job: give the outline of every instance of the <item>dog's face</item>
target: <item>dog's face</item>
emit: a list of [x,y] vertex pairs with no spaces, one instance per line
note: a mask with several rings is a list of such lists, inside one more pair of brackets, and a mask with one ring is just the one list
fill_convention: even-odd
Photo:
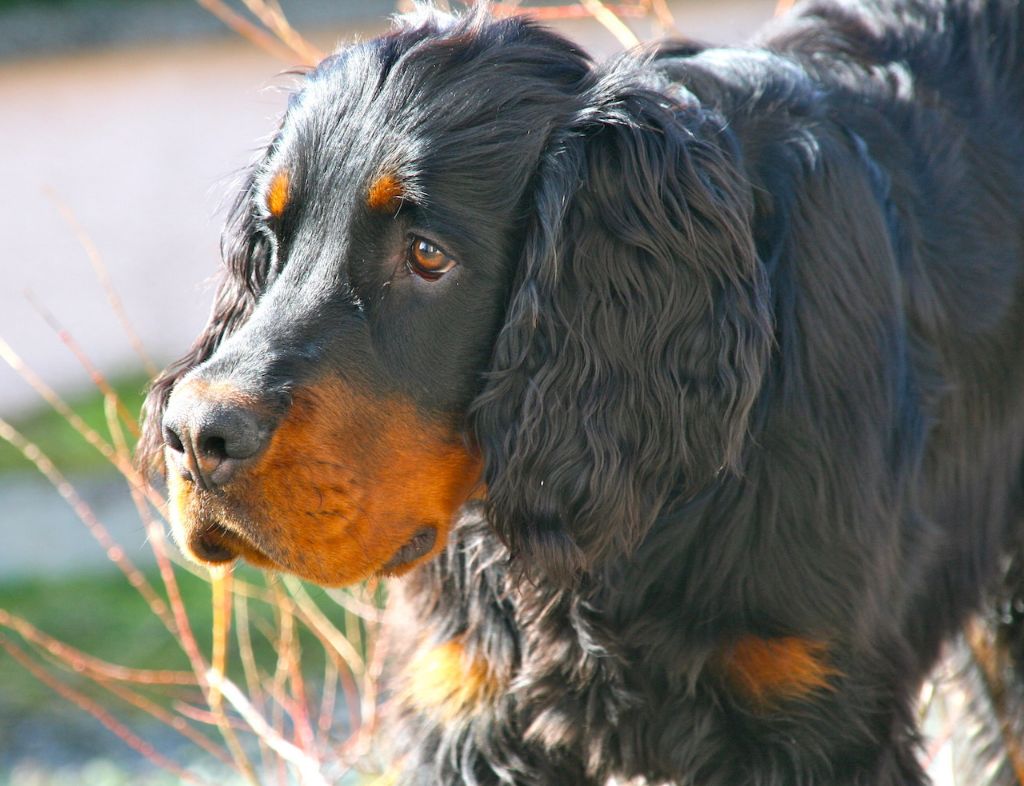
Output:
[[[478,17],[460,22],[428,19],[337,54],[320,65],[290,103],[283,125],[238,202],[226,245],[227,271],[209,325],[189,355],[157,381],[148,403],[148,451],[161,442],[176,538],[190,556],[211,564],[242,558],[327,584],[346,584],[377,574],[399,574],[441,550],[458,509],[473,495],[485,496],[494,524],[510,544],[569,574],[635,538],[683,479],[664,472],[664,450],[648,443],[660,433],[710,442],[709,466],[728,463],[753,395],[717,366],[740,344],[759,374],[759,309],[746,303],[756,287],[744,200],[704,181],[722,177],[712,145],[686,149],[693,129],[674,128],[676,113],[642,89],[626,90],[617,76],[602,83],[587,59],[561,39],[518,21],[492,22]],[[670,389],[679,369],[650,368],[667,360],[706,378]],[[678,168],[702,165],[708,170],[675,196]],[[684,255],[703,242],[701,270],[683,282]],[[689,402],[699,400],[721,423],[701,426],[689,413]],[[708,323],[724,330],[723,349],[708,347],[698,335]],[[679,295],[681,315],[650,316],[649,308],[668,309]],[[681,348],[680,316],[697,343]],[[687,468],[694,479],[707,474],[700,459]]]

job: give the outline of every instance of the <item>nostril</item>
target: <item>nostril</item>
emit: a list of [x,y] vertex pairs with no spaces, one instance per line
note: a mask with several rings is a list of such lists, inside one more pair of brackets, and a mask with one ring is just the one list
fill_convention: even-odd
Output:
[[265,446],[267,431],[262,427],[256,415],[247,409],[236,407],[221,407],[207,413],[197,435],[198,450],[205,456],[221,461],[229,459],[243,460],[253,457]]
[[193,479],[203,489],[212,489],[227,484],[265,448],[273,429],[272,418],[240,396],[230,396],[221,389],[216,396],[210,395],[209,383],[193,380],[187,380],[172,392],[163,420],[163,434],[170,462],[184,477]]
[[225,438],[221,436],[213,435],[203,437],[200,445],[200,449],[203,454],[212,458],[223,460],[230,457],[227,448],[227,444]]
[[175,452],[184,452],[184,446],[178,434],[171,428],[167,426],[164,426],[163,431],[163,436],[165,445]]

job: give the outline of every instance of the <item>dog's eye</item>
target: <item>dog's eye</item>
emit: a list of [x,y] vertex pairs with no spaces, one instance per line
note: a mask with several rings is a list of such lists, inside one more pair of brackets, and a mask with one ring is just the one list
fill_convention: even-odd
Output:
[[456,261],[436,245],[426,239],[418,237],[413,237],[407,256],[407,265],[410,271],[424,279],[430,281],[436,280],[452,269],[456,265]]

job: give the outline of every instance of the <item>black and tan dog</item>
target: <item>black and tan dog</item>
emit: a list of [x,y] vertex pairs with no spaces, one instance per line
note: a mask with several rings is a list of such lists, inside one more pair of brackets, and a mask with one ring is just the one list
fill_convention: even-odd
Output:
[[145,460],[165,459],[176,537],[186,552],[206,564],[242,559],[330,585],[408,573],[397,589],[414,610],[404,681],[402,783],[582,786],[618,777],[696,786],[909,786],[926,782],[916,758],[912,698],[943,642],[976,607],[1020,537],[1024,484],[1024,5],[1012,0],[811,1],[774,24],[748,49],[669,44],[598,65],[573,44],[525,20],[421,14],[401,20],[390,35],[339,50],[308,76],[233,211],[225,245],[226,268],[209,325],[190,352],[157,381],[149,397]]

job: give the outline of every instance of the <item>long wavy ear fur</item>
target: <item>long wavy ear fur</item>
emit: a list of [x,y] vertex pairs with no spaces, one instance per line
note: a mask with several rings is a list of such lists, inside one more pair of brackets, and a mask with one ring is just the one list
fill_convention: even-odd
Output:
[[143,406],[143,421],[142,434],[136,449],[136,463],[144,472],[158,474],[163,473],[163,452],[162,419],[171,391],[178,380],[190,370],[210,357],[225,339],[248,319],[259,296],[265,287],[273,255],[269,239],[256,229],[252,196],[255,180],[254,174],[234,204],[226,224],[221,246],[224,263],[210,316],[204,329],[186,354],[168,367],[153,381]]
[[492,372],[471,413],[476,436],[484,455],[490,519],[524,569],[538,569],[546,579],[564,582],[635,546],[667,504],[701,489],[720,472],[739,470],[749,415],[767,362],[771,338],[766,279],[756,257],[752,235],[752,195],[737,167],[738,154],[722,121],[690,99],[681,105],[626,74],[613,72],[599,79],[569,129],[550,143],[540,167],[534,209],[504,326],[496,342]]

